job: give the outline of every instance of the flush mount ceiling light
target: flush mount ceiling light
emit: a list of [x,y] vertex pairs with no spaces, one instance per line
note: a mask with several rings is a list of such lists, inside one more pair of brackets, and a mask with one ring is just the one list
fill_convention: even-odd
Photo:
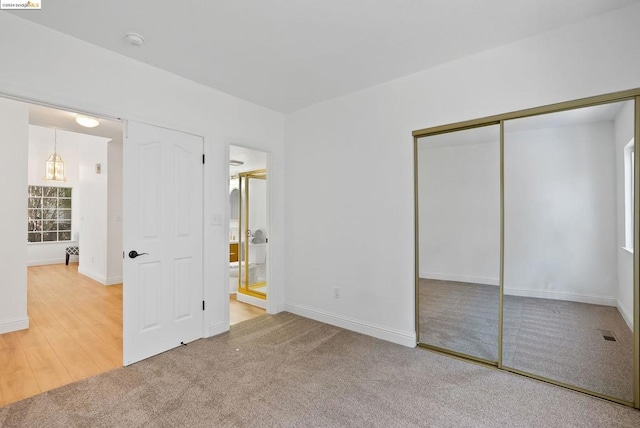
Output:
[[80,116],[80,115],[76,117],[76,122],[80,125],[84,127],[91,128],[93,128],[99,125],[99,121],[95,118],[86,116]]
[[57,152],[57,129],[54,129],[54,153],[50,155],[46,161],[45,173],[44,180],[49,181],[60,181],[65,182],[66,180],[64,173],[64,163],[61,157]]
[[244,162],[243,161],[235,160],[230,160],[230,162],[229,162],[231,166],[240,166],[244,164]]
[[127,41],[127,42],[134,46],[140,47],[144,45],[144,39],[140,34],[136,33],[128,33],[124,36]]

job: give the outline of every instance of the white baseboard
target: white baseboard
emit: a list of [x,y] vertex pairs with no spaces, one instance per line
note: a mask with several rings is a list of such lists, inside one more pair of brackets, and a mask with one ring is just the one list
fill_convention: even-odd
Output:
[[618,310],[619,311],[630,330],[633,332],[633,319],[632,315],[627,312],[620,303],[618,300],[616,305]]
[[220,322],[215,324],[211,324],[209,327],[208,336],[206,337],[210,337],[218,335],[223,333],[227,331],[229,331],[229,323],[227,322]]
[[420,272],[419,274],[420,278],[429,279],[460,282],[469,283],[492,285],[499,286],[499,278],[477,277],[474,276],[456,275],[428,272]]
[[65,258],[58,258],[54,259],[34,260],[27,262],[27,266],[40,266],[47,265],[60,264],[64,264],[65,262]]
[[20,330],[29,329],[29,317],[20,317],[22,318],[17,318],[0,321],[0,334],[2,334]]
[[274,313],[275,314],[282,312],[287,311],[287,305],[285,304],[278,304],[277,306],[276,304],[276,309]]
[[405,332],[376,325],[345,317],[293,304],[285,304],[285,310],[294,314],[343,328],[383,340],[409,347],[415,347],[417,342],[415,332]]
[[238,301],[256,306],[266,310],[267,304],[265,300],[251,296],[241,293],[237,293],[236,299]]
[[574,294],[555,291],[541,290],[528,290],[524,289],[504,288],[504,295],[539,298],[568,301],[617,307],[617,299],[598,296],[594,296]]
[[87,270],[79,266],[78,271],[78,273],[88,277],[104,285],[107,285],[107,280],[106,276],[97,274],[93,272]]
[[121,276],[117,276],[119,277],[108,277],[106,280],[106,284],[104,285],[110,285],[119,284],[123,282],[123,277]]

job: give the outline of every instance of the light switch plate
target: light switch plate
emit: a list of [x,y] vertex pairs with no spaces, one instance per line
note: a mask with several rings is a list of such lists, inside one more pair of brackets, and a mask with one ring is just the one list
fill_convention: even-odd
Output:
[[220,213],[212,213],[211,216],[211,225],[222,225],[223,223],[223,215]]

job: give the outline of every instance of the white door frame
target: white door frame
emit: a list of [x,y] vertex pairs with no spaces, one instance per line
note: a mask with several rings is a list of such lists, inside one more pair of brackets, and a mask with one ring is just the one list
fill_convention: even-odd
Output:
[[[272,170],[272,152],[260,147],[255,147],[248,140],[240,139],[228,138],[225,145],[227,189],[227,203],[229,194],[228,187],[228,180],[231,174],[229,162],[230,158],[230,146],[235,146],[247,149],[258,151],[266,154],[267,183],[267,223],[270,237],[273,233],[273,220],[272,199],[273,193],[272,188],[274,180],[268,176]],[[276,299],[271,298],[273,288],[272,273],[272,257],[273,251],[269,249],[267,252],[266,262],[267,275],[266,275],[268,291],[266,297],[266,311],[270,314],[276,313],[275,303]],[[226,205],[226,236],[229,236],[230,230],[230,205],[228,202]],[[230,275],[228,256],[224,265],[225,277],[228,283]],[[226,310],[225,319],[230,322],[229,304],[226,304]],[[227,254],[228,252],[228,242],[227,245]]]

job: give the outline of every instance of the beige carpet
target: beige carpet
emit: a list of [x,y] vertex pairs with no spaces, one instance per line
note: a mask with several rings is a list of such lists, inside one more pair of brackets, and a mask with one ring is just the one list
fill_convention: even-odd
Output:
[[[527,297],[505,296],[504,303],[503,365],[509,367],[629,401],[633,401],[633,334],[615,307]],[[498,332],[498,290],[496,286],[420,279],[420,341],[426,343],[491,360],[497,360]],[[601,329],[613,332],[618,341],[604,341]]]
[[126,368],[120,369],[13,404],[0,409],[0,425],[6,427],[222,427],[226,426],[357,427],[526,427],[577,426],[640,427],[640,411],[515,375],[460,361],[423,350],[403,347],[286,313],[273,316],[267,315],[232,326],[232,332],[192,343]]

